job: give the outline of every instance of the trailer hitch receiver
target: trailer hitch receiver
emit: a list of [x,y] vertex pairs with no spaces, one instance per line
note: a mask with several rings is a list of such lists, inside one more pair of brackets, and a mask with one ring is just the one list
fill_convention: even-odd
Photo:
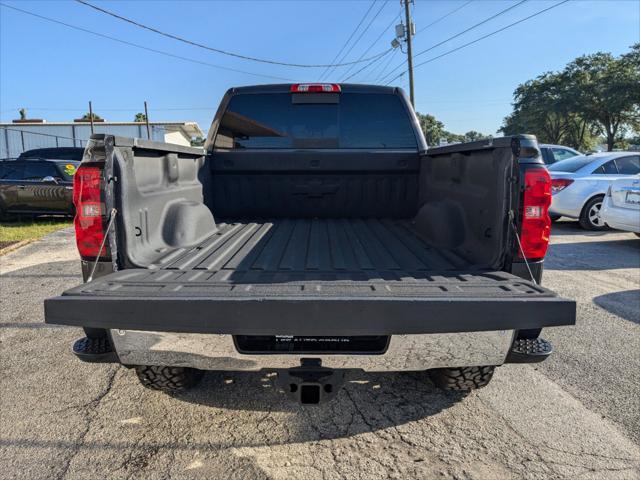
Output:
[[320,359],[306,359],[301,359],[301,366],[277,371],[277,385],[283,390],[297,400],[300,404],[310,405],[319,404],[330,400],[337,394],[344,383],[347,370],[338,370],[322,367]]

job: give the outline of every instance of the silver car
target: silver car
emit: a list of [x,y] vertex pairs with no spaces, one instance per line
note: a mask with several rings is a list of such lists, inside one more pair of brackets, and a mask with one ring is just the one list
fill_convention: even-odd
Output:
[[552,202],[549,212],[553,219],[563,216],[578,219],[582,227],[589,230],[603,230],[608,227],[599,215],[604,197],[612,180],[640,174],[640,154],[636,152],[609,152],[600,154],[576,156],[553,164],[548,167],[552,182]]
[[619,179],[612,182],[603,201],[602,209],[600,211],[600,217],[609,227],[624,231],[632,232],[640,237],[640,175],[636,176],[632,176],[626,179]]

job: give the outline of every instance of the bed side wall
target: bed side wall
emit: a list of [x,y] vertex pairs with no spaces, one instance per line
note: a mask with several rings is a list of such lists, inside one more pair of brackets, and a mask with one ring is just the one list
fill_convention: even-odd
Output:
[[424,240],[433,246],[451,249],[478,267],[502,268],[506,251],[507,219],[513,163],[512,152],[507,148],[494,148],[483,150],[423,156],[420,174],[420,207],[415,219],[415,228]]

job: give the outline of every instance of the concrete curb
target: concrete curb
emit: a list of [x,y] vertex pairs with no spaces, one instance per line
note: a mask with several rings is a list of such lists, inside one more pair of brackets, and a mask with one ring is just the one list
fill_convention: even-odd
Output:
[[16,250],[33,242],[37,240],[38,239],[27,239],[15,243],[8,246],[4,248],[0,249],[0,256],[4,255],[8,253]]

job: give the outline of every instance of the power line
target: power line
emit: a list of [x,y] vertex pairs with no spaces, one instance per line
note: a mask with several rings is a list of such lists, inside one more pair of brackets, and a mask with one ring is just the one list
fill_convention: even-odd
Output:
[[[362,24],[372,9],[375,4],[377,0],[373,0],[369,7],[360,21],[347,40],[336,55],[331,62],[332,67],[334,63],[347,46]],[[320,81],[326,75],[331,67],[328,67],[320,74],[319,79]]]
[[[572,0],[562,0],[562,1],[528,16],[485,35],[467,43],[455,48],[415,65],[416,68],[436,60],[481,41],[514,26],[524,22],[530,19],[548,11],[571,1]],[[404,73],[404,71],[386,83],[387,86],[396,79],[401,77]]]
[[377,81],[386,76],[384,72],[385,72],[391,63],[396,54],[398,53],[399,49],[395,49],[393,54],[389,57],[389,59],[384,65],[382,69],[378,72],[374,78],[374,81],[378,82]]
[[416,32],[416,35],[420,33],[438,23],[453,14],[462,9],[473,2],[473,0],[468,0],[463,4],[450,11],[437,19],[425,26]]
[[[169,33],[165,32],[102,8],[92,4],[84,0],[75,0],[76,2],[100,12],[135,26],[174,40],[217,53],[245,60],[275,65],[302,68],[322,68],[331,66],[331,64],[302,64],[285,62],[249,56],[228,51],[206,45]],[[353,62],[334,64],[333,67],[339,67],[351,65],[368,61],[383,55],[386,51],[377,54],[369,58],[360,60]]]
[[[440,46],[473,30],[504,14],[528,1],[529,0],[520,0],[519,2],[504,9],[494,14],[456,34],[430,47],[415,54],[414,58],[435,49]],[[387,75],[388,76],[392,74],[400,68],[403,67],[407,60],[393,68]]]
[[[351,46],[348,50],[342,57],[340,62],[344,62],[353,49],[359,42],[372,24],[382,11],[386,7],[387,3],[383,2],[381,7],[369,21],[365,28],[362,31],[358,37]],[[371,59],[364,59],[364,60],[353,62],[354,63],[360,63],[364,61],[368,61]],[[335,68],[341,64],[337,64],[332,67],[333,71],[335,71]],[[392,49],[390,47],[387,51]]]
[[290,81],[292,80],[289,78],[252,72],[218,65],[190,58],[155,49],[93,31],[57,20],[44,16],[13,6],[1,3],[0,6],[7,8],[44,20],[71,28],[80,31],[104,38],[130,46],[174,58],[189,62],[207,66],[214,68],[266,78]]
[[[357,75],[375,63],[375,62],[380,61],[384,59],[384,57],[380,58],[372,61],[365,65],[361,68],[352,74],[346,77],[341,80],[341,83],[343,83]],[[390,50],[387,54],[392,52]]]
[[[364,57],[377,43],[383,36],[393,25],[397,21],[401,18],[397,14],[386,27],[382,30],[380,34],[370,45],[363,53],[360,57],[360,59]],[[364,70],[377,61],[381,61],[384,56],[378,58],[371,61],[361,68],[356,74]],[[355,65],[352,65],[343,75],[347,75],[352,70]],[[342,80],[343,82],[353,77],[355,74],[350,75]],[[389,49],[386,54],[390,53]]]

